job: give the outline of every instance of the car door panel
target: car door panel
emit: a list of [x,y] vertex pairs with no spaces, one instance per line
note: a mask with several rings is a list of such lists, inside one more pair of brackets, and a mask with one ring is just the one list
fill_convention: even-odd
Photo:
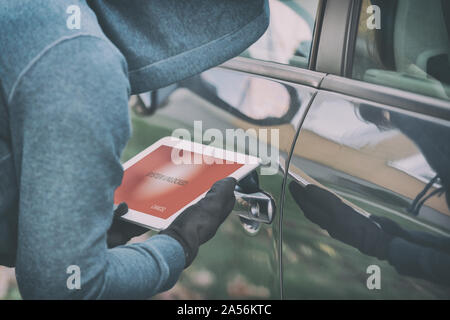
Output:
[[[240,184],[240,193],[253,195],[258,191],[271,197],[274,202],[274,215],[271,223],[256,223],[240,216],[238,206],[221,227],[215,237],[201,248],[198,256],[194,262],[182,275],[179,281],[173,289],[159,296],[159,298],[227,299],[256,298],[279,298],[281,289],[278,245],[279,225],[279,210],[282,192],[282,185],[285,172],[279,168],[279,162],[287,159],[295,137],[299,117],[310,103],[317,89],[307,86],[220,67],[208,71],[179,83],[166,102],[151,117],[145,118],[133,116],[133,136],[124,154],[125,160],[163,136],[172,134],[177,129],[185,129],[191,133],[192,140],[242,152],[251,153],[250,140],[257,141],[259,150],[267,151],[258,154],[266,164],[266,168],[272,168],[271,174],[262,174],[262,168],[257,171],[257,179],[249,184]],[[225,139],[227,130],[240,130],[247,133],[248,142],[243,143],[237,139],[224,145],[221,141],[212,141],[206,133],[211,129],[218,129]]]
[[[215,237],[200,248],[199,255],[191,266],[184,271],[175,287],[156,298],[214,299],[281,298],[282,284],[280,247],[283,191],[286,174],[285,165],[289,159],[299,126],[310,105],[325,74],[304,69],[309,66],[316,53],[318,36],[315,32],[314,17],[321,10],[321,0],[302,0],[280,1],[270,0],[271,22],[265,35],[241,55],[219,66],[166,88],[134,97],[132,103],[133,135],[122,157],[124,161],[162,137],[183,129],[190,134],[189,138],[194,141],[251,154],[255,153],[253,146],[257,145],[257,155],[264,161],[261,167],[239,183],[235,209],[220,228]],[[273,213],[263,219],[252,217],[255,202],[261,205],[258,210],[268,210],[265,204],[271,203]],[[229,130],[244,132],[247,140],[232,139],[222,143]],[[220,135],[213,135],[211,130]]]
[[[290,176],[287,182],[298,181],[320,185],[342,197],[355,207],[368,213],[388,217],[407,229],[424,231],[439,236],[448,236],[450,228],[450,212],[445,194],[430,197],[416,214],[411,213],[411,204],[435,175],[443,177],[431,186],[430,193],[448,182],[450,122],[439,118],[337,93],[320,90],[310,108],[295,145],[289,169]],[[284,241],[283,258],[284,292],[286,298],[388,299],[433,298],[450,298],[448,287],[426,281],[401,275],[388,263],[365,255],[357,250],[330,237],[325,231],[306,219],[288,191],[286,198],[283,225]],[[381,290],[369,290],[366,284],[368,277],[367,268],[372,265],[379,266],[381,271]]]

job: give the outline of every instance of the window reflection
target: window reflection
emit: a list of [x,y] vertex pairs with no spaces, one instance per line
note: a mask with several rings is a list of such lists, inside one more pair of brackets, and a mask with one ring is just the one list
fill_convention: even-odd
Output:
[[314,28],[316,12],[318,4],[318,0],[295,0],[286,1],[270,0],[270,23],[269,27],[263,36],[242,55],[252,58],[307,68],[308,64]]
[[[409,91],[446,100],[450,100],[450,2],[438,0],[425,1],[421,0],[363,0],[355,49],[352,77],[356,79]],[[367,12],[368,6],[377,5],[381,13],[381,29],[369,28],[367,22],[371,14]]]

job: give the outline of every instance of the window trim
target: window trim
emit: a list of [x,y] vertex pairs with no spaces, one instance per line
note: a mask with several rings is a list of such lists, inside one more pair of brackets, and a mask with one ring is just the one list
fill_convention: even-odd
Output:
[[355,0],[341,0],[337,1],[326,1],[325,4],[324,12],[317,52],[315,70],[321,72],[337,75],[341,75],[342,73],[347,42],[347,32],[349,25],[349,19],[352,5]]
[[318,6],[316,12],[315,22],[314,26],[312,43],[311,44],[309,61],[308,65],[308,69],[315,71],[316,69],[316,65],[318,49],[320,41],[320,36],[322,31],[322,27],[325,9],[327,0],[319,0]]
[[450,121],[450,102],[448,101],[412,92],[390,87],[334,75],[327,75],[323,80],[320,86],[320,89],[326,90],[368,100],[385,105],[395,107],[445,120]]
[[325,74],[307,69],[273,62],[238,56],[232,59],[227,61],[218,67],[226,69],[243,72],[249,74],[257,75],[285,81],[292,83],[309,86],[317,89],[325,76]]
[[360,17],[362,6],[362,0],[353,0],[351,4],[349,16],[349,24],[347,28],[347,34],[345,48],[343,67],[342,74],[344,76],[350,78],[352,77],[353,65],[354,60],[356,43],[358,31]]

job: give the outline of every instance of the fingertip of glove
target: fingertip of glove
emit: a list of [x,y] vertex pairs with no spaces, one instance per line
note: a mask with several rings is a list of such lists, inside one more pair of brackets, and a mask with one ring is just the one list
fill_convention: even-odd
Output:
[[234,188],[235,187],[237,183],[237,179],[233,177],[228,177],[221,180],[222,181],[223,181]]
[[291,181],[289,185],[289,189],[293,197],[296,201],[298,200],[302,201],[306,199],[307,196],[306,187],[305,187],[294,181]]
[[289,184],[289,188],[291,192],[303,191],[304,187],[303,187],[298,183],[294,181],[291,181]]
[[126,203],[125,202],[121,202],[114,211],[115,216],[120,217],[124,215],[128,212],[128,207]]
[[312,201],[318,203],[320,203],[325,206],[329,206],[333,207],[334,206],[341,205],[342,203],[341,199],[334,193],[324,188],[312,184],[307,186],[306,190],[308,198]]
[[237,180],[233,177],[228,177],[214,183],[212,187],[211,186],[211,191],[216,191],[226,189],[224,190],[228,190],[234,192],[234,189],[237,183]]

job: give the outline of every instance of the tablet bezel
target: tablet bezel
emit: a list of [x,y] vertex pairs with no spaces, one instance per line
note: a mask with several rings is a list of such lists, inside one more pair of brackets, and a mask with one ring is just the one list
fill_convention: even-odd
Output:
[[[181,149],[204,155],[212,156],[219,159],[232,161],[244,165],[227,177],[233,177],[238,181],[257,168],[262,161],[258,158],[253,156],[240,153],[198,143],[170,136],[162,138],[136,155],[132,158],[123,164],[124,171],[161,146],[164,145]],[[207,192],[206,191],[183,207],[174,214],[168,218],[164,219],[129,208],[127,213],[120,218],[156,231],[160,231],[165,229],[188,207],[194,204],[204,197]]]

